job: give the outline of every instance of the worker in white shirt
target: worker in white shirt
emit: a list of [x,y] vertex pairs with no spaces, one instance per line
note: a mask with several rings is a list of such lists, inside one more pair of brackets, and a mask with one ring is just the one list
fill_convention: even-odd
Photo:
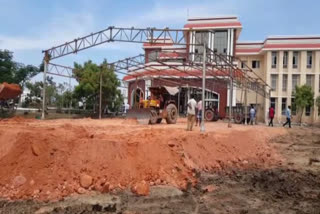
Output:
[[197,113],[196,126],[199,124],[199,126],[200,126],[202,118],[202,100],[200,100],[197,104],[197,111],[198,109]]
[[191,99],[188,101],[187,106],[187,115],[188,119],[187,124],[187,131],[192,131],[194,120],[195,122],[195,108],[196,110],[197,103],[194,98],[194,95],[191,95]]

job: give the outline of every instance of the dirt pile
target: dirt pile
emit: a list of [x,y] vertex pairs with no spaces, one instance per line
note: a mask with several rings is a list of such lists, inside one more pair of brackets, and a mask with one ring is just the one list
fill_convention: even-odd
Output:
[[17,84],[9,84],[5,82],[1,84],[0,85],[0,100],[14,99],[22,93],[22,91],[19,85]]
[[197,131],[187,133],[184,129],[185,124],[169,126],[164,125],[154,126],[143,126],[130,123],[124,125],[123,120],[114,119],[101,121],[85,119],[81,120],[28,121],[20,122],[0,121],[0,197],[15,199],[24,199],[31,198],[43,200],[58,199],[67,195],[88,193],[92,191],[105,192],[123,190],[129,188],[138,194],[143,195],[148,194],[150,186],[163,184],[167,184],[184,189],[197,183],[196,171],[220,170],[226,167],[248,168],[253,167],[266,167],[278,163],[280,159],[266,141],[273,135],[280,134],[279,132],[266,132],[264,128],[247,128],[222,129],[208,126],[206,134],[201,134]]

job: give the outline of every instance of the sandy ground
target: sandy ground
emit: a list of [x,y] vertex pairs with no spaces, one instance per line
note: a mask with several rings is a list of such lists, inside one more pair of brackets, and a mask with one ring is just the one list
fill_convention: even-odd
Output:
[[[80,213],[313,213],[320,211],[320,185],[319,164],[315,162],[309,165],[310,158],[316,160],[319,155],[320,129],[301,128],[285,129],[281,127],[249,126],[234,125],[230,129],[224,122],[207,123],[205,134],[200,133],[198,126],[191,132],[185,131],[186,121],[182,119],[175,125],[162,124],[151,126],[139,125],[133,120],[110,119],[101,121],[88,119],[40,121],[15,118],[10,120],[0,121],[0,179],[1,197],[5,198],[0,203],[0,213]],[[83,175],[90,176],[92,180],[89,186],[83,188],[80,181]],[[138,197],[135,187],[147,187],[148,196]],[[16,202],[15,199],[32,199],[32,200]]]

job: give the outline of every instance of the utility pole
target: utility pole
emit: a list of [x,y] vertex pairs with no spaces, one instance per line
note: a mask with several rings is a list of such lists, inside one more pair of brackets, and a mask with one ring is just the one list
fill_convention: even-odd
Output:
[[203,66],[202,83],[202,112],[201,117],[202,121],[201,122],[201,126],[200,130],[201,132],[205,132],[204,116],[205,108],[205,90],[206,84],[205,86],[206,74],[206,46],[204,42],[203,49]]
[[47,52],[45,52],[44,61],[44,65],[43,82],[43,92],[42,90],[43,95],[42,112],[42,117],[43,121],[45,119],[46,101],[46,77],[48,69],[49,57]]
[[99,95],[100,93],[99,98],[99,119],[103,118],[102,117],[102,71],[103,67],[101,67],[100,74],[100,87],[99,85],[100,89],[98,90],[100,90]]

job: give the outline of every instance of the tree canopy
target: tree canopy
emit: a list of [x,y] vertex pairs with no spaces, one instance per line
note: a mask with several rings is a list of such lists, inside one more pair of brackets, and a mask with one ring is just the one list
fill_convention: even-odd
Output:
[[119,108],[122,103],[123,99],[120,90],[118,90],[120,83],[113,69],[108,66],[105,59],[102,64],[98,65],[89,60],[82,65],[77,63],[74,64],[74,72],[75,76],[79,83],[79,84],[75,89],[75,96],[82,101],[89,107],[95,108],[95,106],[98,106],[99,100],[100,78],[100,74],[102,79],[102,102],[103,110],[107,105],[109,110],[115,110]]
[[314,92],[313,92],[311,87],[307,85],[304,85],[300,86],[296,86],[295,95],[294,93],[295,99],[295,104],[297,108],[301,113],[300,119],[300,123],[301,123],[302,117],[304,110],[307,106],[313,106],[314,102]]
[[4,82],[20,84],[22,86],[23,86],[25,82],[40,72],[40,70],[37,66],[29,65],[25,66],[24,64],[13,61],[13,53],[7,50],[1,50],[0,48],[0,83]]

